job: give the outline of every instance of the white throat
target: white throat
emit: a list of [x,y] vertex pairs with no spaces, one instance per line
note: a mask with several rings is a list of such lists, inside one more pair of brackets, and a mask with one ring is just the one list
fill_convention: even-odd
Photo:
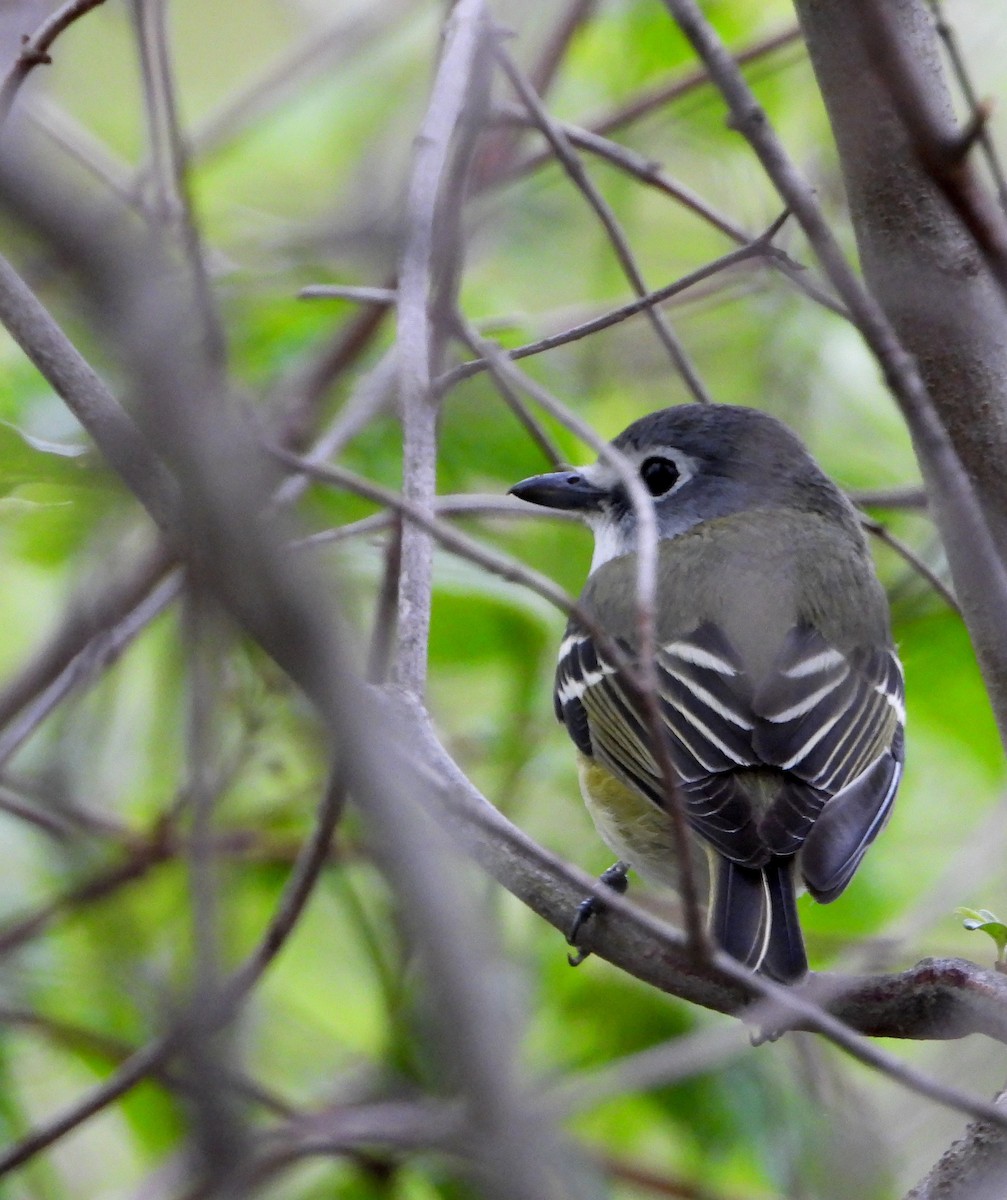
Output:
[[606,513],[596,521],[590,522],[594,536],[594,549],[589,574],[593,573],[610,560],[621,557],[630,552],[632,547],[628,545],[624,532],[617,521]]

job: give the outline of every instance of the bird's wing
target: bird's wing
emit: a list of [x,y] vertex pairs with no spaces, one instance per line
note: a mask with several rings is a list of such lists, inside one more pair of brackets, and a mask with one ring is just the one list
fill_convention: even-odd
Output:
[[[659,645],[656,656],[660,716],[691,824],[714,847],[736,863],[761,867],[771,855],[796,854],[824,812],[835,833],[814,839],[801,866],[815,895],[839,895],[886,816],[893,798],[901,762],[902,673],[893,651],[840,653],[810,626],[800,625],[790,632],[770,673],[755,690],[736,651],[718,625],[708,621],[688,634]],[[556,679],[555,708],[576,744],[659,805],[665,804],[661,773],[650,748],[652,740],[639,703],[614,666],[600,655],[588,634],[573,626],[562,644]],[[746,768],[773,767],[788,777],[766,812],[757,807]]]
[[752,704],[758,719],[752,742],[760,760],[804,783],[805,789],[786,789],[762,821],[763,837],[776,853],[795,853],[810,835],[813,823],[818,831],[811,847],[820,849],[802,855],[802,869],[814,894],[834,898],[848,882],[870,842],[886,821],[901,773],[905,712],[902,668],[893,650],[886,648],[858,649],[845,656],[812,627],[803,624],[790,631],[772,674],[756,692]]
[[[735,781],[731,772],[758,764],[752,745],[751,691],[737,656],[718,627],[706,622],[689,635],[661,645],[657,652],[657,680],[660,717],[691,825],[720,851],[736,861],[760,865],[769,855],[760,840],[750,797]],[[611,662],[600,655],[591,638],[574,626],[562,644],[556,678],[555,703],[558,716],[581,751],[601,761],[618,776],[662,807],[666,804],[661,772],[652,752],[652,739],[639,700]],[[631,658],[632,648],[620,641],[620,646]]]

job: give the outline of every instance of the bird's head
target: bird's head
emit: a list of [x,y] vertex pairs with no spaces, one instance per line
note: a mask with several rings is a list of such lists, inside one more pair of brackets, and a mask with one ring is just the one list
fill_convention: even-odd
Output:
[[[766,508],[786,508],[820,512],[849,521],[850,508],[813,460],[797,437],[778,420],[758,410],[732,406],[691,404],[657,411],[633,423],[611,443],[627,468],[637,474],[654,503],[659,538],[674,538],[702,522]],[[608,560],[635,552],[637,519],[622,470],[605,456],[588,466],[531,477],[514,485],[509,491],[520,499],[546,507],[574,512],[592,528],[596,539],[592,571]]]

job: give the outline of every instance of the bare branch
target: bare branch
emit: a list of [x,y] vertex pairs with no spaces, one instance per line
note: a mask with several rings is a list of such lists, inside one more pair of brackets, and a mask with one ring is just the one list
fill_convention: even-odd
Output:
[[[115,1064],[121,1064],[135,1051],[121,1040],[66,1021],[25,1009],[2,1006],[0,1010],[0,1023],[7,1027],[27,1029],[37,1033],[53,1044],[77,1053],[98,1056]],[[251,1079],[231,1072],[227,1076],[227,1081],[243,1099],[251,1101],[274,1115],[290,1119],[295,1115],[290,1106]],[[167,1086],[178,1091],[184,1090],[184,1081],[174,1072],[167,1070],[154,1072],[154,1077]]]
[[[684,292],[691,287],[741,263],[761,257],[771,257],[776,253],[771,241],[780,225],[779,219],[763,235],[748,244],[721,257],[672,283],[649,293],[645,296],[559,334],[553,335],[510,351],[500,350],[509,360],[516,361],[583,338],[603,329],[611,327],[649,308]],[[436,380],[436,387],[442,394],[459,382],[489,368],[488,359],[480,358],[460,365],[446,372]]]
[[[511,83],[541,130],[572,181],[597,216],[612,246],[619,264],[638,297],[647,296],[648,290],[639,267],[614,214],[588,176],[560,125],[551,118],[535,91],[512,58],[498,41],[494,51]],[[648,307],[645,312],[660,341],[664,346],[694,399],[703,403],[711,403],[711,398],[673,330],[656,307]]]
[[176,509],[176,484],[162,463],[152,453],[135,424],[96,373],[82,357],[29,288],[6,260],[0,258],[0,321],[90,435],[108,463],[145,506],[164,533],[173,535]]
[[153,218],[170,230],[176,230],[189,275],[193,298],[200,318],[202,347],[210,368],[219,375],[225,369],[227,354],[226,338],[210,284],[202,238],[193,213],[185,148],[180,128],[168,42],[166,5],[160,0],[131,0],[141,67],[154,191]]
[[[406,240],[399,271],[398,300],[398,361],[404,437],[402,490],[407,501],[429,511],[436,488],[436,433],[437,399],[433,384],[447,331],[444,318],[454,309],[453,294],[460,248],[457,229],[452,240],[445,237],[444,208],[458,199],[447,196],[444,185],[453,174],[459,186],[476,131],[473,115],[480,102],[477,95],[489,80],[477,78],[479,68],[485,73],[488,20],[482,0],[459,0],[449,20],[441,61],[428,109],[416,141],[407,202]],[[393,663],[394,675],[401,685],[421,695],[425,684],[432,578],[432,546],[427,533],[413,524],[403,530],[397,642]]]
[[923,486],[907,485],[899,487],[849,490],[847,494],[854,504],[862,508],[886,508],[893,509],[926,510],[930,501]]
[[[576,514],[554,510],[536,510],[527,505],[521,510],[507,498],[494,495],[479,495],[472,492],[458,495],[442,494],[435,497],[434,512],[436,516],[487,517],[521,521],[532,520],[558,520],[571,524],[580,524]],[[318,531],[296,539],[293,544],[300,549],[337,543],[383,531],[394,526],[401,496],[390,492],[388,503],[395,506],[395,511],[376,513],[345,525]],[[370,481],[361,480],[364,486],[360,488],[349,482],[339,483],[337,473],[325,482],[338,483],[349,491],[377,500],[377,495],[370,491]],[[523,564],[514,559],[514,570],[524,570]],[[525,582],[520,576],[515,576],[516,581]],[[439,539],[439,532],[433,532],[433,536]]]
[[860,519],[861,523],[872,535],[895,551],[941,598],[953,612],[960,614],[960,608],[956,597],[946,584],[910,546],[891,532],[883,523],[861,514]]
[[[278,460],[310,477],[339,487],[387,506],[419,527],[445,549],[506,580],[521,583],[568,615],[577,610],[571,597],[551,580],[516,560],[482,545],[437,517],[433,511],[373,482],[340,467],[315,463],[274,446],[271,451]],[[513,505],[516,510],[520,503],[514,500]]]
[[[665,106],[690,94],[697,89],[715,82],[713,74],[706,66],[700,66],[665,84],[661,85],[622,105],[614,111],[587,120],[584,124],[595,133],[605,135],[634,122]],[[738,68],[760,62],[780,50],[796,46],[802,49],[802,32],[798,24],[792,24],[774,33],[758,39],[732,56]]]
[[944,16],[942,0],[927,0],[934,18],[936,31],[944,43],[947,54],[960,90],[967,103],[991,175],[995,182],[1001,210],[1007,214],[1007,181],[989,130],[987,119],[978,119],[984,110],[972,84],[968,68],[960,50],[953,28]]
[[[71,657],[67,653],[73,646],[56,645],[46,657],[47,674],[62,661],[66,663],[61,670],[26,703],[16,719],[11,719],[0,728],[0,767],[10,758],[68,695],[91,682],[120,657],[123,652],[141,632],[178,597],[182,584],[181,572],[174,572],[162,580],[127,609],[112,626],[93,632]],[[20,684],[17,690],[23,694],[27,685],[42,685],[43,677],[36,676]]]
[[[969,1126],[942,1156],[923,1180],[906,1194],[904,1200],[995,1200],[1004,1195],[1007,1188],[1007,1140],[1002,1129],[983,1121],[977,1121]],[[994,1102],[1001,1111],[1007,1109],[1007,1093],[1001,1092]]]
[[[742,75],[694,0],[663,0],[667,8],[706,65],[729,107],[736,127],[743,133],[809,238],[822,265],[881,366],[906,419],[925,475],[932,489],[937,515],[954,573],[957,591],[969,624],[997,716],[1002,740],[1007,741],[1007,651],[1001,631],[1007,627],[1007,574],[992,535],[986,510],[980,506],[970,481],[931,400],[916,364],[901,344],[884,311],[857,279],[824,217],[813,189],[792,163]],[[854,74],[849,83],[861,86],[860,78]]]
[[[494,359],[489,359],[488,363],[489,373],[499,393],[507,406],[514,414],[548,463],[558,468],[563,461],[561,452],[543,425],[530,410],[517,392],[494,366]],[[469,351],[479,356],[481,352],[482,338],[476,329],[459,317],[459,334]]]
[[132,208],[136,208],[136,199],[131,186],[132,172],[128,163],[117,155],[101,140],[48,97],[43,94],[24,99],[21,110],[27,120],[50,139],[73,160],[77,162],[121,204]]
[[6,121],[22,83],[31,71],[37,66],[51,63],[49,51],[58,36],[78,19],[102,4],[105,0],[68,0],[40,26],[32,36],[24,38],[21,53],[0,85],[0,126]]
[[[513,1020],[491,970],[471,970],[493,952],[490,931],[475,924],[474,906],[466,901],[456,871],[444,861],[451,854],[443,830],[429,820],[422,800],[434,781],[415,773],[400,737],[384,727],[379,711],[350,665],[347,644],[332,609],[330,585],[309,571],[307,556],[292,555],[281,523],[266,516],[275,474],[257,448],[243,416],[222,401],[197,358],[183,355],[192,314],[173,272],[130,230],[96,222],[78,196],[53,180],[39,164],[11,154],[0,160],[0,191],[5,207],[76,266],[92,311],[128,366],[146,432],[178,473],[183,552],[196,576],[316,705],[348,789],[364,813],[370,846],[397,897],[406,929],[423,967],[439,1049],[435,1058],[475,1119],[467,1150],[470,1163],[491,1196],[536,1200],[553,1193],[555,1144],[549,1127],[528,1117],[510,1032]],[[111,1081],[0,1157],[0,1170],[12,1168],[122,1093],[174,1049],[174,1042],[161,1038],[125,1064]],[[492,1040],[482,1036],[488,1020],[495,1031]]]
[[309,285],[298,291],[298,297],[304,299],[344,299],[363,304],[369,304],[387,306],[397,303],[397,293],[394,289],[386,288],[330,285]]
[[0,693],[0,730],[4,729],[19,711],[53,683],[95,638],[119,626],[161,580],[174,563],[163,545],[159,544],[119,578],[114,578],[101,594],[91,595],[87,593],[71,601],[62,627],[53,634],[47,646],[14,677],[6,681]]
[[[660,165],[631,149],[566,122],[557,122],[572,145],[592,153],[666,195],[701,218],[740,245],[748,245],[751,240],[748,234],[727,217],[717,211],[693,190],[670,178]],[[846,309],[827,292],[810,280],[804,267],[792,261],[782,251],[778,251],[766,262],[817,303],[840,316],[848,316]],[[526,164],[522,163],[513,168],[513,177],[523,172]]]
[[926,171],[968,228],[1007,297],[1007,215],[984,190],[968,158],[973,145],[982,138],[988,114],[976,105],[971,127],[960,132],[949,119],[943,97],[935,94],[917,53],[910,53],[884,6],[872,0],[854,0],[850,11],[858,25],[864,51],[875,67],[877,78],[888,91],[892,106],[905,126],[914,149]]
[[97,873],[89,879],[41,905],[30,913],[5,925],[0,931],[0,959],[6,957],[46,930],[56,919],[85,905],[102,901],[122,888],[147,876],[149,872],[172,857],[175,852],[164,828],[159,826],[150,836],[142,840],[134,838],[129,841],[129,855],[127,859]]
[[149,1075],[161,1069],[168,1056],[169,1044],[164,1038],[155,1041],[133,1054],[102,1084],[92,1090],[81,1101],[38,1126],[30,1133],[0,1152],[0,1178],[29,1161],[68,1133],[102,1111]]

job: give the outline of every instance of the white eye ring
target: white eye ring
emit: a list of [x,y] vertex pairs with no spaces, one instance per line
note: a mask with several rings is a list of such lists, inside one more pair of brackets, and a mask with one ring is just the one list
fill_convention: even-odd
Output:
[[[635,449],[627,455],[627,465],[636,471],[644,486],[655,500],[660,500],[677,491],[697,474],[695,459],[676,448],[666,445],[656,445],[642,449]],[[615,491],[622,481],[619,473],[610,463],[600,461],[576,469],[587,481],[606,491]],[[677,473],[677,477],[661,490],[654,492],[644,476],[643,468],[652,461],[666,463],[671,470]]]

